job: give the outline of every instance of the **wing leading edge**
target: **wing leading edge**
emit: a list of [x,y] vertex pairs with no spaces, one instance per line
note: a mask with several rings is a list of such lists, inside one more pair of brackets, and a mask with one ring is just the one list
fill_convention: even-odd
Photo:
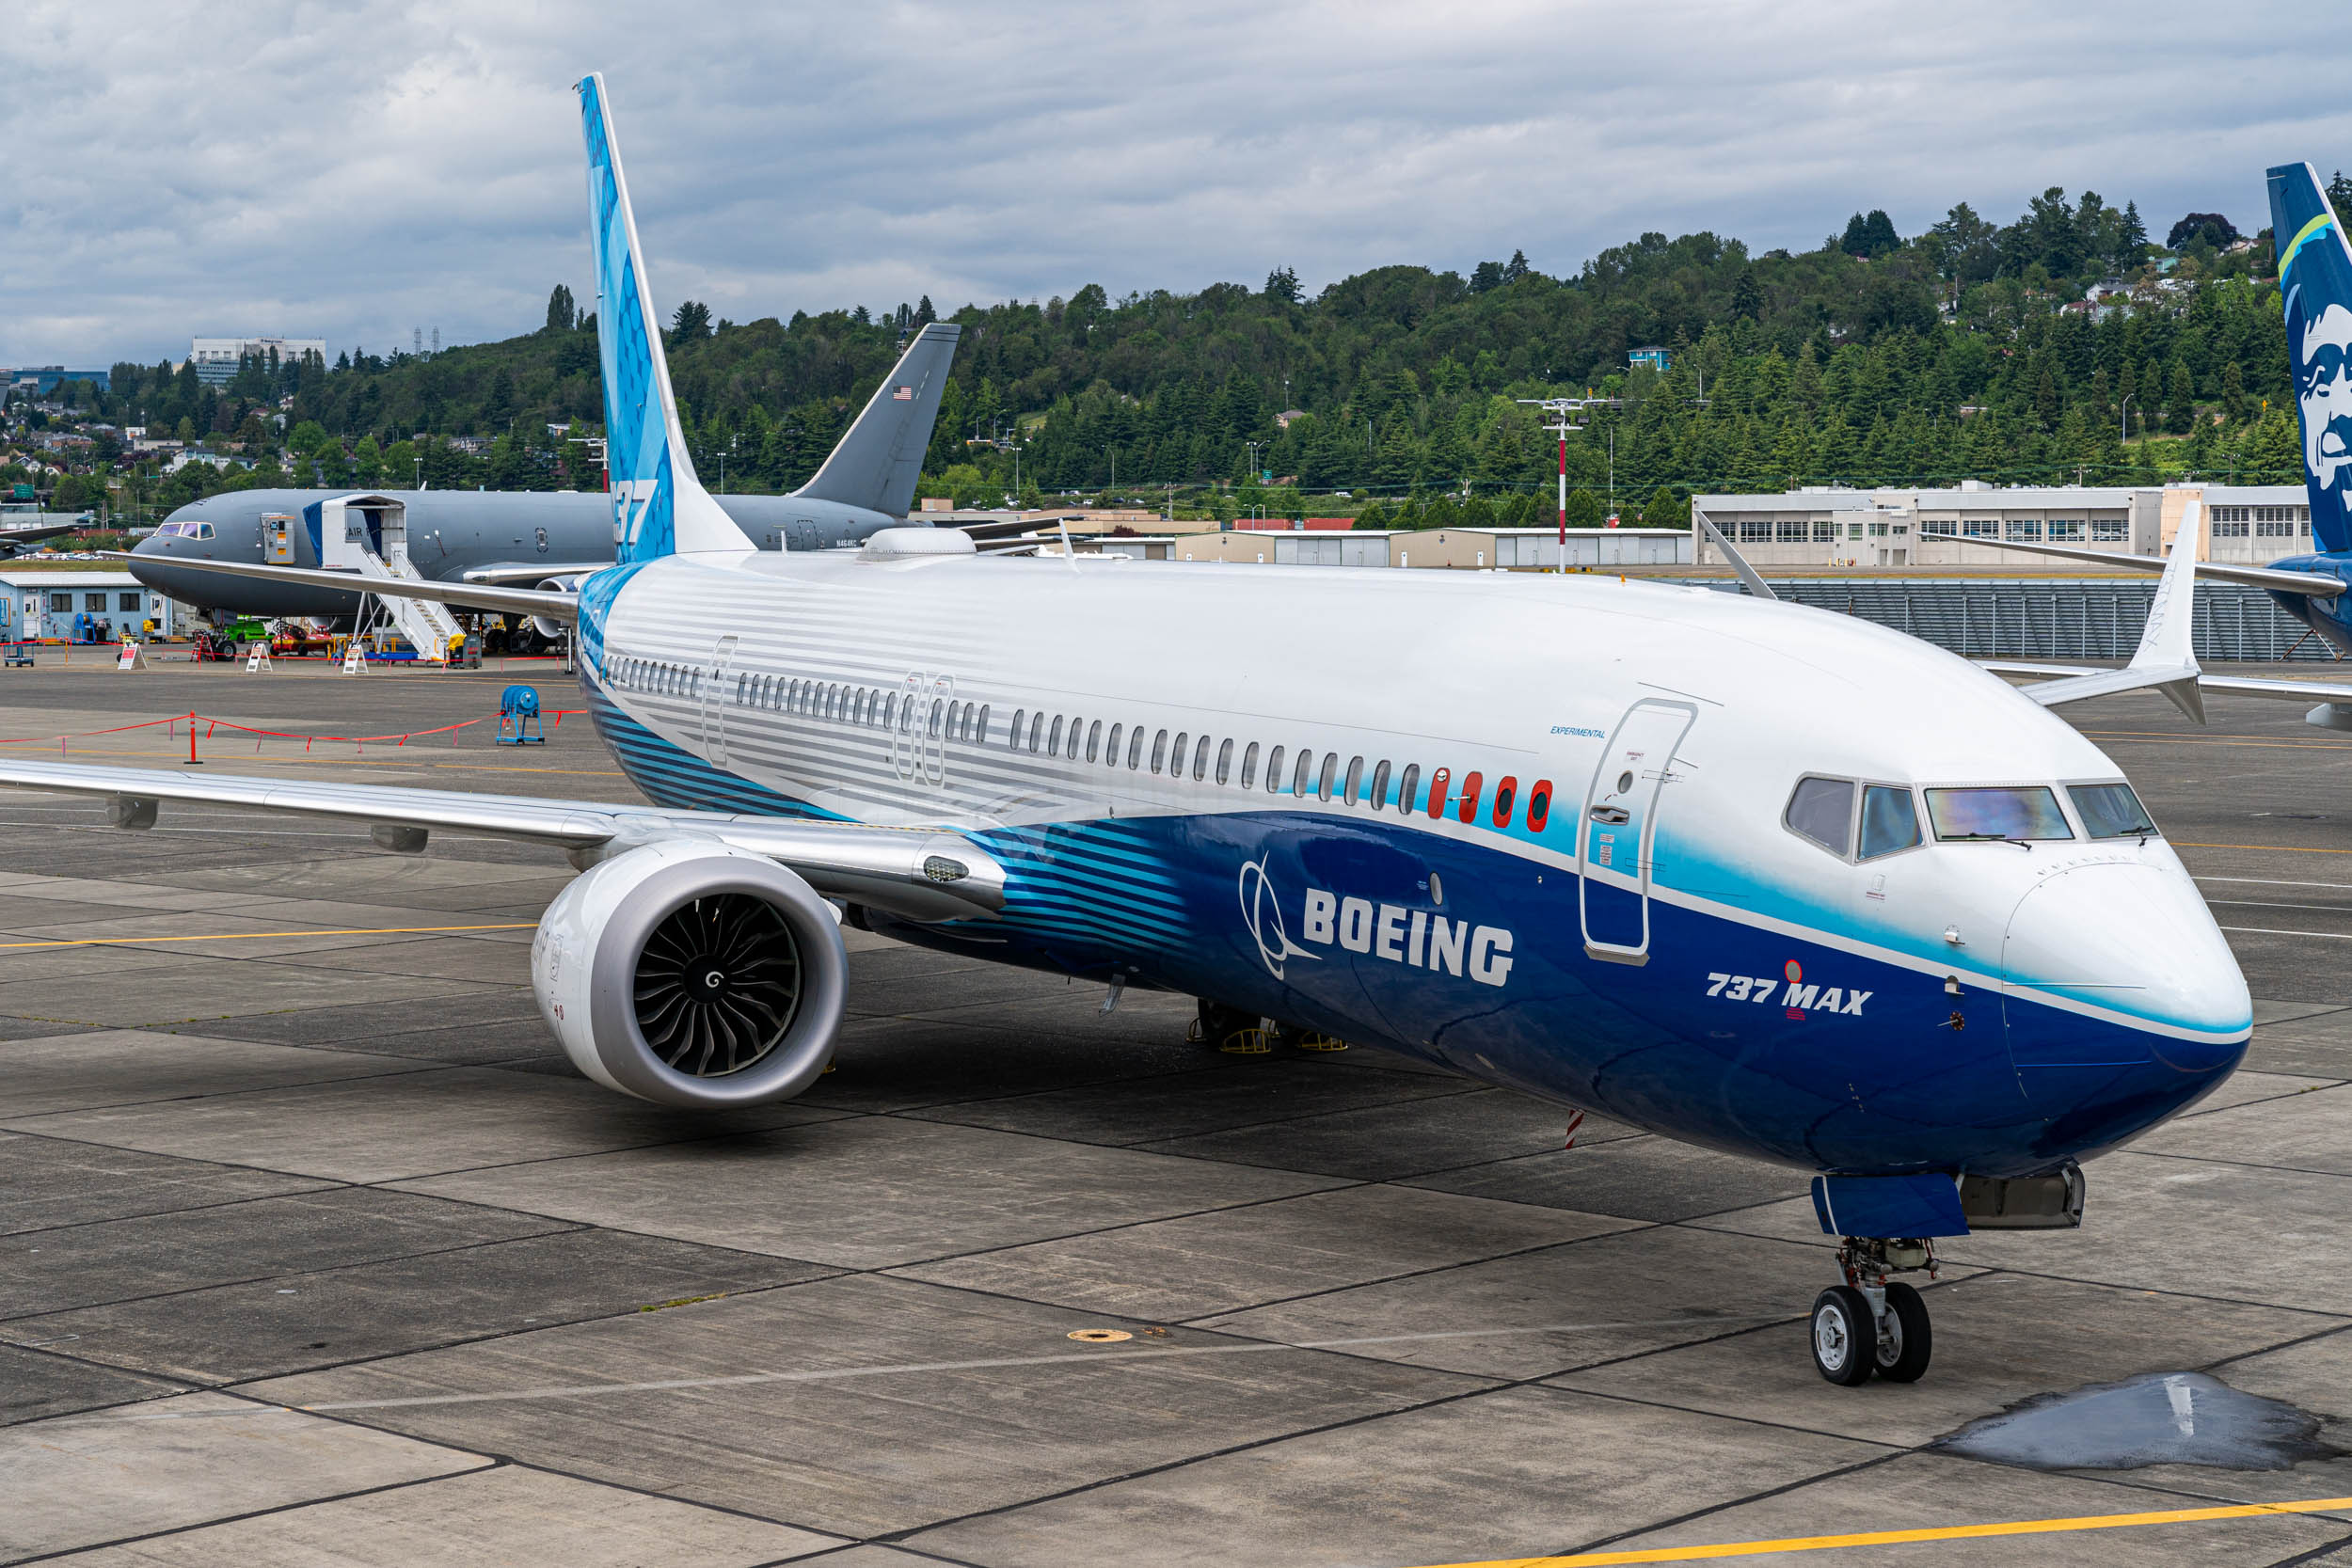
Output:
[[991,917],[1003,907],[1007,871],[993,855],[964,835],[948,832],[503,796],[233,775],[192,776],[173,771],[10,760],[0,761],[0,786],[109,797],[113,823],[125,828],[151,827],[161,801],[253,808],[373,824],[386,847],[421,847],[423,835],[403,836],[397,831],[444,829],[550,845],[565,850],[580,867],[658,840],[704,839],[765,856],[794,870],[820,893],[928,922]]

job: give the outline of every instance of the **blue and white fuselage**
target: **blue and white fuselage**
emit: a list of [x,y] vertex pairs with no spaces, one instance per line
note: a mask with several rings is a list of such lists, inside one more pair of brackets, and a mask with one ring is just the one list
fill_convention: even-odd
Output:
[[[1187,992],[1424,1059],[1692,1142],[1826,1172],[2026,1174],[2113,1147],[2198,1099],[2235,1067],[2250,1035],[2249,993],[2225,942],[2174,851],[2153,833],[2098,839],[2066,787],[2122,780],[2100,749],[2002,681],[1925,643],[1853,619],[1682,587],[1494,574],[1287,572],[892,551],[888,535],[859,555],[675,554],[596,576],[580,594],[581,680],[597,724],[635,783],[661,804],[950,829],[987,847],[1009,871],[1001,919],[888,928],[1000,961]],[[1834,851],[1786,825],[1793,789],[1806,777],[1903,789],[1928,841],[1867,859]],[[2048,786],[2066,816],[2057,837],[1938,842],[1922,792],[1966,786]]]

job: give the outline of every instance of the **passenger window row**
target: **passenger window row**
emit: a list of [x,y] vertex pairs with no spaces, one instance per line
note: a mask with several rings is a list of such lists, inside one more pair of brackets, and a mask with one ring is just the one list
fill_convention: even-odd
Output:
[[926,711],[925,693],[884,689],[850,684],[745,673],[738,676],[733,696],[735,705],[772,712],[787,712],[821,721],[885,730],[923,728],[932,736],[975,742],[986,734],[988,705],[949,701],[930,694]]
[[[1011,750],[1141,771],[1147,763],[1152,773],[1249,790],[1259,787],[1262,745],[1254,740],[1241,747],[1236,769],[1236,740],[1179,730],[1171,740],[1168,729],[1094,721],[1023,709],[1015,712],[1007,739]],[[1263,753],[1263,789],[1268,793],[1317,798],[1372,810],[1392,807],[1406,816],[1420,809],[1422,767],[1414,763],[1394,772],[1391,762],[1339,753],[1277,745]],[[1525,819],[1530,832],[1542,832],[1548,824],[1553,785],[1541,779],[1527,792]],[[1516,776],[1499,782],[1491,803],[1493,826],[1508,828],[1519,804]],[[1483,780],[1476,770],[1467,775],[1457,806],[1459,821],[1472,823],[1478,819]],[[1431,774],[1427,816],[1441,819],[1449,803],[1450,770],[1440,768]]]
[[668,696],[699,697],[702,686],[702,673],[695,668],[660,661],[624,656],[608,661],[608,672],[611,684],[624,689]]

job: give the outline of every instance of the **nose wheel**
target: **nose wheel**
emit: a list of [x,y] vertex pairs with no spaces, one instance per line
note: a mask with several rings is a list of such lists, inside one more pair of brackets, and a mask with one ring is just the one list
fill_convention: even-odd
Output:
[[1918,1290],[1888,1275],[1900,1272],[1936,1272],[1931,1246],[1926,1240],[1847,1237],[1837,1256],[1848,1283],[1825,1289],[1815,1300],[1809,1322],[1809,1344],[1817,1370],[1826,1381],[1845,1386],[1859,1386],[1875,1375],[1887,1382],[1913,1383],[1925,1374],[1932,1353],[1932,1330],[1927,1307]]

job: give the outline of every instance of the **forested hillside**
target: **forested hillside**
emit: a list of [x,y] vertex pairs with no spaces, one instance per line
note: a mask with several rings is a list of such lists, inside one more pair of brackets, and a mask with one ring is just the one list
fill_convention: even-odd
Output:
[[[1459,274],[1382,266],[1306,296],[1287,269],[1263,283],[1113,297],[1092,283],[1061,297],[960,309],[965,334],[927,467],[930,490],[975,503],[1022,490],[1164,496],[1191,506],[1299,505],[1231,485],[1268,472],[1310,495],[1427,500],[1445,492],[1502,499],[1548,489],[1557,451],[1521,399],[1589,393],[1623,401],[1590,410],[1571,445],[1572,483],[1596,497],[1820,483],[2134,482],[2174,471],[2290,479],[2298,470],[2268,231],[2243,242],[2223,217],[2191,214],[2153,245],[2135,210],[2051,190],[2006,228],[1961,207],[1908,241],[1879,213],[1860,214],[1816,250],[1757,254],[1714,234],[1645,235],[1555,278],[1517,257]],[[288,467],[317,482],[548,485],[595,478],[549,424],[592,428],[601,410],[594,321],[558,288],[540,329],[509,341],[426,354],[343,355],[333,364],[254,365],[218,392],[168,367],[117,366],[113,411],[187,435],[288,446]],[[671,358],[699,468],[731,489],[786,489],[805,479],[893,361],[905,331],[933,315],[929,302],[732,324],[690,302],[672,325]],[[1671,371],[1628,368],[1628,349],[1668,348]],[[478,457],[417,436],[491,437]],[[283,437],[262,416],[291,396]]]

